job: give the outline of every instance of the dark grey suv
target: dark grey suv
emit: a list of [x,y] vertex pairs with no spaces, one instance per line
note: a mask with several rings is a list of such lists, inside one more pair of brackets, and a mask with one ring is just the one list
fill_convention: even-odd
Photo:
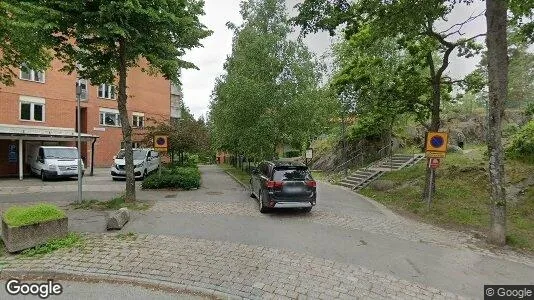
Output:
[[300,163],[280,161],[266,161],[259,164],[257,168],[252,169],[250,183],[250,188],[251,196],[258,199],[260,212],[264,213],[276,208],[300,208],[307,212],[311,211],[312,207],[316,205],[316,182],[312,177],[308,167]]

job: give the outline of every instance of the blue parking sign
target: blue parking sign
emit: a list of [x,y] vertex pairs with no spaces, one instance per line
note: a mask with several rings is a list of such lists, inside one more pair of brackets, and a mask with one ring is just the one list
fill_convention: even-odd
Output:
[[17,163],[18,159],[17,147],[15,144],[11,144],[9,145],[8,156],[8,162],[11,163]]

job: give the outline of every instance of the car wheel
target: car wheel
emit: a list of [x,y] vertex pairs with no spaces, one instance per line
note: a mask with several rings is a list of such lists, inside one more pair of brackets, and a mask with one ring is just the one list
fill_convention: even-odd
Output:
[[267,213],[269,210],[269,208],[264,205],[263,197],[263,193],[261,190],[259,193],[258,203],[259,201],[259,209],[260,213]]
[[114,181],[118,181],[118,178],[112,177],[113,182]]
[[42,181],[46,181],[47,179],[47,178],[43,170],[41,170],[41,175],[40,173],[41,179]]
[[250,193],[250,197],[252,198],[256,198],[256,197],[253,191],[252,183],[250,180],[250,189],[249,187]]

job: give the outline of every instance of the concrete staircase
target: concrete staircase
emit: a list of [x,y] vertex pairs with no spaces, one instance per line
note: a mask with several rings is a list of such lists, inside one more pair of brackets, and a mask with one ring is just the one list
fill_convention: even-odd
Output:
[[363,168],[357,170],[349,176],[340,181],[339,185],[355,190],[359,190],[365,187],[375,180],[381,177],[386,172],[397,170],[415,165],[424,158],[424,154],[408,155],[397,154],[391,157],[391,159],[388,157],[373,163],[367,167]]

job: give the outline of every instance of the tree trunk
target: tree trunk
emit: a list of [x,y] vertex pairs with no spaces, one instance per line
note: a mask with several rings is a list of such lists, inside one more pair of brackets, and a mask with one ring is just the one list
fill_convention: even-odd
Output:
[[127,106],[127,95],[126,91],[127,87],[126,85],[127,75],[126,50],[126,43],[123,37],[119,41],[119,75],[118,98],[117,102],[122,128],[123,138],[125,153],[126,190],[125,195],[125,202],[133,202],[136,200],[135,191],[135,182],[134,167],[132,143],[132,137],[131,139],[132,131],[128,115]]
[[488,52],[489,105],[488,127],[488,138],[487,143],[490,156],[489,161],[489,172],[491,195],[491,217],[490,232],[488,236],[488,242],[498,245],[504,245],[506,242],[506,202],[504,186],[504,162],[502,140],[502,119],[504,115],[504,105],[507,97],[508,81],[507,30],[507,13],[508,1],[504,0],[486,0],[487,33],[486,41]]
[[[432,82],[433,94],[432,92],[431,121],[430,130],[435,132],[439,131],[440,127],[440,113],[441,91],[440,78],[435,78],[436,75],[433,75]],[[432,169],[427,164],[426,169],[426,174],[425,187],[423,191],[423,199],[427,199],[429,195],[429,185],[431,184],[432,188],[430,192],[433,196],[436,190],[436,186],[435,182],[436,176],[431,176]]]

